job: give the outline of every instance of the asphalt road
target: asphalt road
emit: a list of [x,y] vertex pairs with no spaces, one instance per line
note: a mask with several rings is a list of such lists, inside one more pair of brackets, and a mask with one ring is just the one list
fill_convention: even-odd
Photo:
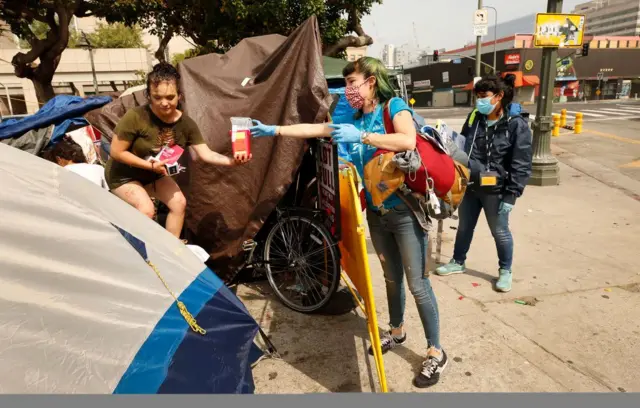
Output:
[[[595,120],[599,121],[616,120],[640,117],[640,100],[628,100],[626,101],[612,101],[600,102],[596,101],[587,103],[581,102],[576,102],[553,105],[553,112],[559,114],[562,109],[566,109],[568,120],[573,121],[576,112],[583,112],[585,122]],[[457,107],[455,108],[416,108],[415,111],[426,118],[447,119],[457,119],[466,117],[471,109],[470,107]],[[535,105],[524,105],[524,110],[530,113],[531,117],[535,117],[537,106]]]
[[[567,125],[574,125],[575,113],[582,112],[584,116],[583,132],[577,135],[571,130],[562,129],[560,136],[552,139],[553,145],[601,166],[606,170],[613,170],[636,181],[640,181],[640,101],[631,100],[625,101],[554,104],[553,113],[559,113],[563,109],[567,109]],[[440,118],[456,130],[460,129],[470,109],[466,108],[435,108],[431,109],[415,109],[431,123]],[[535,118],[535,105],[529,105],[524,108],[531,113],[531,118]],[[565,159],[559,156],[560,161]]]

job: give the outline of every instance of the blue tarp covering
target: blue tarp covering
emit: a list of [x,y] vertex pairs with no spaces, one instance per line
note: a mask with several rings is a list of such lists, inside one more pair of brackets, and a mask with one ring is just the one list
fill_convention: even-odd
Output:
[[0,140],[10,138],[21,136],[31,130],[38,129],[52,125],[58,125],[68,119],[78,118],[90,111],[101,107],[112,101],[112,98],[108,96],[98,96],[86,98],[76,96],[60,95],[55,97],[48,102],[36,114],[20,119],[10,119],[0,123]]

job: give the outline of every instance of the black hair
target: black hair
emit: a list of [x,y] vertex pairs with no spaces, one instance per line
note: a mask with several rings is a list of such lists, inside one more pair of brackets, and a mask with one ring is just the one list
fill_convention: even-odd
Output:
[[86,163],[87,161],[81,146],[74,141],[71,137],[66,136],[50,148],[44,153],[43,157],[48,160],[57,164],[57,159],[69,160],[75,163]]
[[160,83],[164,81],[174,81],[179,92],[179,87],[180,75],[177,70],[172,64],[165,62],[160,62],[154,66],[151,72],[147,76],[147,90],[146,88],[147,97],[150,96],[151,86],[152,85],[156,86]]
[[503,97],[501,101],[502,108],[506,109],[513,100],[514,96],[514,91],[516,76],[512,74],[506,74],[503,78],[495,75],[489,75],[484,77],[479,81],[478,81],[474,87],[474,94],[491,92],[495,95],[499,94],[503,91]]

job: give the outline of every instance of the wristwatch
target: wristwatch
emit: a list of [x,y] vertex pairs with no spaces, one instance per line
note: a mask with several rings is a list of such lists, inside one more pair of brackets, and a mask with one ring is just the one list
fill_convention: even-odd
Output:
[[361,134],[361,143],[369,145],[370,143],[370,139],[369,141],[370,133],[368,132],[364,132],[364,130]]

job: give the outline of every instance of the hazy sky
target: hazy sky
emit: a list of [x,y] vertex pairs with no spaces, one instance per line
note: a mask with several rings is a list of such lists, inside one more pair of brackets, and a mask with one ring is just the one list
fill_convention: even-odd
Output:
[[[374,45],[370,47],[369,55],[379,58],[384,44],[393,44],[397,47],[409,42],[407,49],[415,47],[413,27],[414,21],[420,48],[430,47],[434,49],[445,48],[449,49],[462,47],[466,42],[476,40],[473,36],[473,13],[477,6],[477,0],[383,0],[383,4],[374,6],[371,14],[363,19],[363,25],[366,32],[374,38]],[[547,0],[483,0],[484,5],[493,6],[498,10],[498,23],[538,12],[546,12]],[[583,3],[588,0],[564,0],[562,12],[571,12],[576,4]],[[489,10],[489,22],[493,26],[494,16],[493,10]]]

